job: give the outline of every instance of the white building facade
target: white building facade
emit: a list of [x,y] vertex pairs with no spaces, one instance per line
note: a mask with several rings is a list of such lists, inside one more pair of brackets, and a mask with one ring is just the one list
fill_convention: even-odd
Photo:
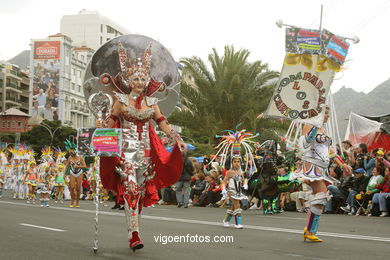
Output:
[[64,15],[61,20],[60,31],[61,33],[70,37],[73,41],[73,46],[86,46],[95,50],[97,50],[101,45],[114,38],[121,35],[130,34],[128,30],[106,17],[101,15],[96,11],[88,11],[84,9],[76,15]]

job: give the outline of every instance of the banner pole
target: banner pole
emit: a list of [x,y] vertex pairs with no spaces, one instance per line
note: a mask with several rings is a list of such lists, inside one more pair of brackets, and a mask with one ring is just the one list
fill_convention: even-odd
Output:
[[[99,195],[100,191],[99,186],[101,181],[100,178],[100,157],[96,156],[95,157],[95,161],[94,165],[96,165],[96,169],[98,172],[95,178],[96,178],[96,186],[95,195],[93,199],[95,204],[95,219],[94,224],[95,230],[94,237],[93,250],[95,254],[97,253],[98,249],[98,226],[99,206]],[[94,174],[93,171],[92,174]]]
[[322,28],[322,23],[323,9],[323,4],[321,4],[320,18],[320,22],[319,29],[321,32]]

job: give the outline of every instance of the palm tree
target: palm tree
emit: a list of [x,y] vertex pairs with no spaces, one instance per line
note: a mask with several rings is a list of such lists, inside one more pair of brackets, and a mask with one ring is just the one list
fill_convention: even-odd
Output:
[[208,59],[211,66],[211,70],[199,57],[184,58],[180,61],[184,65],[181,92],[182,97],[181,102],[184,109],[174,112],[170,119],[174,123],[189,129],[190,134],[193,139],[202,139],[207,143],[213,143],[214,135],[223,129],[232,129],[241,122],[248,131],[256,131],[260,128],[257,116],[266,109],[272,94],[272,89],[275,83],[279,73],[269,69],[267,64],[257,61],[252,63],[247,61],[250,51],[243,49],[236,52],[232,46],[226,46],[222,58],[214,48]]

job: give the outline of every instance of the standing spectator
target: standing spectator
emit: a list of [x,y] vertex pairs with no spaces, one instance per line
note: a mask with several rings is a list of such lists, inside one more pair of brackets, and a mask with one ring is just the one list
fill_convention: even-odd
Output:
[[355,206],[356,200],[355,196],[358,194],[364,194],[369,180],[370,179],[363,174],[365,174],[365,170],[361,168],[354,170],[354,178],[352,182],[352,186],[349,190],[349,193],[347,199],[347,206],[341,208],[343,211],[348,212],[348,215],[352,215],[356,214],[356,211]]
[[[380,190],[380,193],[375,193],[372,200],[373,205],[378,204],[379,204],[379,210],[382,212],[380,216],[383,217],[388,216],[388,209],[386,203],[386,199],[390,197],[390,168],[386,166],[385,171],[385,175],[384,179],[383,184],[379,184],[375,187]],[[371,213],[368,215],[371,216]]]
[[176,197],[178,205],[178,207],[180,207],[184,206],[184,208],[188,208],[189,199],[190,195],[190,181],[192,176],[194,172],[194,167],[191,160],[188,158],[186,153],[183,153],[183,167],[182,174],[179,180],[176,184]]

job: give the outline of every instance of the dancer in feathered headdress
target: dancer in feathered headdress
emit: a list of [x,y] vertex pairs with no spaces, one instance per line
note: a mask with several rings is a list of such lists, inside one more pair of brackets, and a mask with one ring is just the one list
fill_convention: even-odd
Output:
[[23,156],[22,151],[13,147],[11,147],[10,149],[9,147],[10,154],[11,152],[13,156],[12,159],[12,164],[11,168],[13,172],[13,190],[14,190],[13,194],[13,198],[24,199],[24,192],[23,185],[24,171],[23,162],[22,164]]
[[62,164],[66,159],[65,154],[66,156],[66,151],[64,152],[63,153],[59,147],[58,149],[54,149],[54,153],[56,160],[56,164]]
[[6,178],[7,169],[8,161],[6,153],[5,154],[6,147],[5,147],[1,149],[0,150],[0,199],[2,196],[3,190],[3,186],[5,182]]
[[83,157],[77,155],[77,145],[73,143],[69,140],[65,140],[65,147],[69,153],[69,157],[65,164],[65,171],[70,167],[69,183],[69,187],[71,198],[71,202],[70,207],[73,208],[74,206],[74,201],[76,200],[76,208],[80,207],[79,202],[81,190],[81,186],[83,177],[84,170],[86,167],[85,161],[84,161]]
[[[217,155],[222,154],[222,165],[226,165],[227,158],[231,160],[230,166],[230,170],[228,170],[222,183],[221,182],[222,193],[224,197],[229,197],[232,202],[232,207],[228,210],[225,218],[223,221],[224,226],[226,227],[230,226],[230,221],[233,216],[235,217],[235,228],[243,228],[240,204],[240,200],[247,199],[247,196],[242,192],[248,189],[247,181],[245,177],[245,172],[249,175],[253,173],[256,169],[253,154],[252,155],[253,149],[251,145],[255,143],[252,139],[256,138],[259,134],[254,135],[243,130],[234,132],[230,130],[226,130],[223,132],[228,132],[228,135],[216,136],[223,139],[218,146],[218,150]],[[241,168],[241,163],[245,163],[245,171],[243,172]],[[244,161],[241,155],[242,150],[244,153]],[[240,126],[238,125],[236,129]]]
[[55,196],[55,202],[56,204],[59,200],[62,204],[63,203],[65,184],[65,165],[63,164],[66,159],[65,154],[66,156],[66,152],[62,152],[61,149],[54,149],[54,154],[56,158],[56,166],[54,169],[54,174]]
[[30,200],[34,205],[35,203],[35,190],[38,183],[38,168],[34,158],[28,161],[28,165],[24,179],[24,181],[28,186],[27,203],[30,203]]

